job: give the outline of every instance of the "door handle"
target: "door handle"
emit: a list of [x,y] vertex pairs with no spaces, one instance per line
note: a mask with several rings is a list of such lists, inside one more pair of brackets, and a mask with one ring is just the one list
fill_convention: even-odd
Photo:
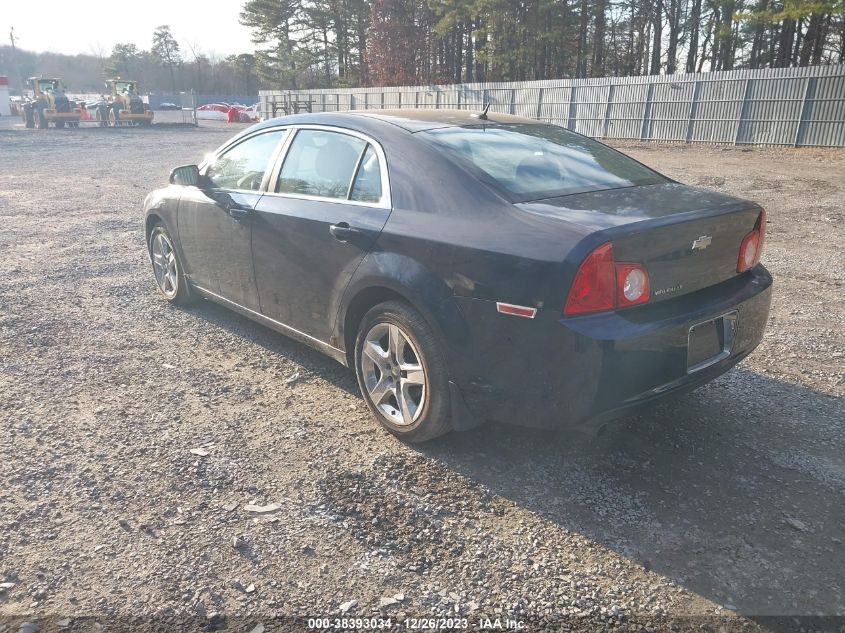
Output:
[[330,225],[330,232],[337,240],[344,243],[364,234],[360,229],[353,228],[346,222],[338,222],[340,223]]
[[252,207],[239,204],[233,201],[228,204],[226,209],[229,215],[234,218],[238,220],[244,219],[250,215],[252,211]]

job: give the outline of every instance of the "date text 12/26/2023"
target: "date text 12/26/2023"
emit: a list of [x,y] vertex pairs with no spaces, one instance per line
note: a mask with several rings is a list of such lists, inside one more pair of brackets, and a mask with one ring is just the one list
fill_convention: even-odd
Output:
[[310,630],[332,629],[351,630],[387,630],[396,627],[412,630],[459,630],[472,628],[478,630],[507,630],[516,631],[524,629],[525,625],[522,621],[509,618],[478,618],[471,620],[467,618],[437,618],[433,617],[407,618],[396,620],[389,618],[373,617],[369,618],[359,617],[319,617],[307,619],[307,625]]

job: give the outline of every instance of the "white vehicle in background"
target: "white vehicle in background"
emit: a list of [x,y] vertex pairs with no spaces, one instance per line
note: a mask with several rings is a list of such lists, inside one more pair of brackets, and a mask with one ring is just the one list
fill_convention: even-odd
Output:
[[[250,106],[246,106],[237,103],[231,104],[222,102],[218,103],[206,104],[196,109],[197,119],[202,120],[208,120],[229,121],[245,123],[256,122],[260,120],[260,104],[254,104]],[[234,108],[237,114],[234,117],[230,116],[230,110]]]
[[196,117],[200,120],[211,120],[226,121],[228,118],[228,112],[231,105],[224,103],[214,103],[201,106],[196,109]]

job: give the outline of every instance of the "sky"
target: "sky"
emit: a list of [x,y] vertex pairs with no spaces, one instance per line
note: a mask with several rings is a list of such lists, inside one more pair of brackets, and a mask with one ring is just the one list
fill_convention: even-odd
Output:
[[[115,43],[133,43],[140,49],[150,49],[153,31],[160,25],[168,24],[183,53],[190,53],[189,42],[207,55],[215,54],[220,57],[235,53],[251,52],[255,47],[250,41],[250,30],[237,22],[243,1],[205,2],[178,0],[125,0],[121,2],[81,3],[70,0],[43,0],[37,3],[21,0],[0,0],[3,6],[0,10],[0,43],[9,44],[9,31],[13,26],[17,47],[36,52],[50,51],[58,53],[108,55]],[[33,3],[39,8],[33,10]]]

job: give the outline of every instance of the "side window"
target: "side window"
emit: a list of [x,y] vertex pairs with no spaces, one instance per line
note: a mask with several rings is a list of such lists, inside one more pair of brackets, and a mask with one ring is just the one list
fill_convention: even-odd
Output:
[[238,144],[217,157],[206,171],[206,175],[217,187],[229,189],[254,190],[259,189],[270,159],[279,143],[285,135],[286,130],[276,130],[252,137]]
[[289,149],[282,168],[276,190],[280,193],[292,193],[331,198],[346,199],[355,170],[366,145],[365,141],[349,135],[328,131],[303,129],[298,131]]
[[372,146],[369,144],[362,160],[352,188],[350,199],[357,201],[377,203],[381,200],[382,190],[381,173],[379,159]]

